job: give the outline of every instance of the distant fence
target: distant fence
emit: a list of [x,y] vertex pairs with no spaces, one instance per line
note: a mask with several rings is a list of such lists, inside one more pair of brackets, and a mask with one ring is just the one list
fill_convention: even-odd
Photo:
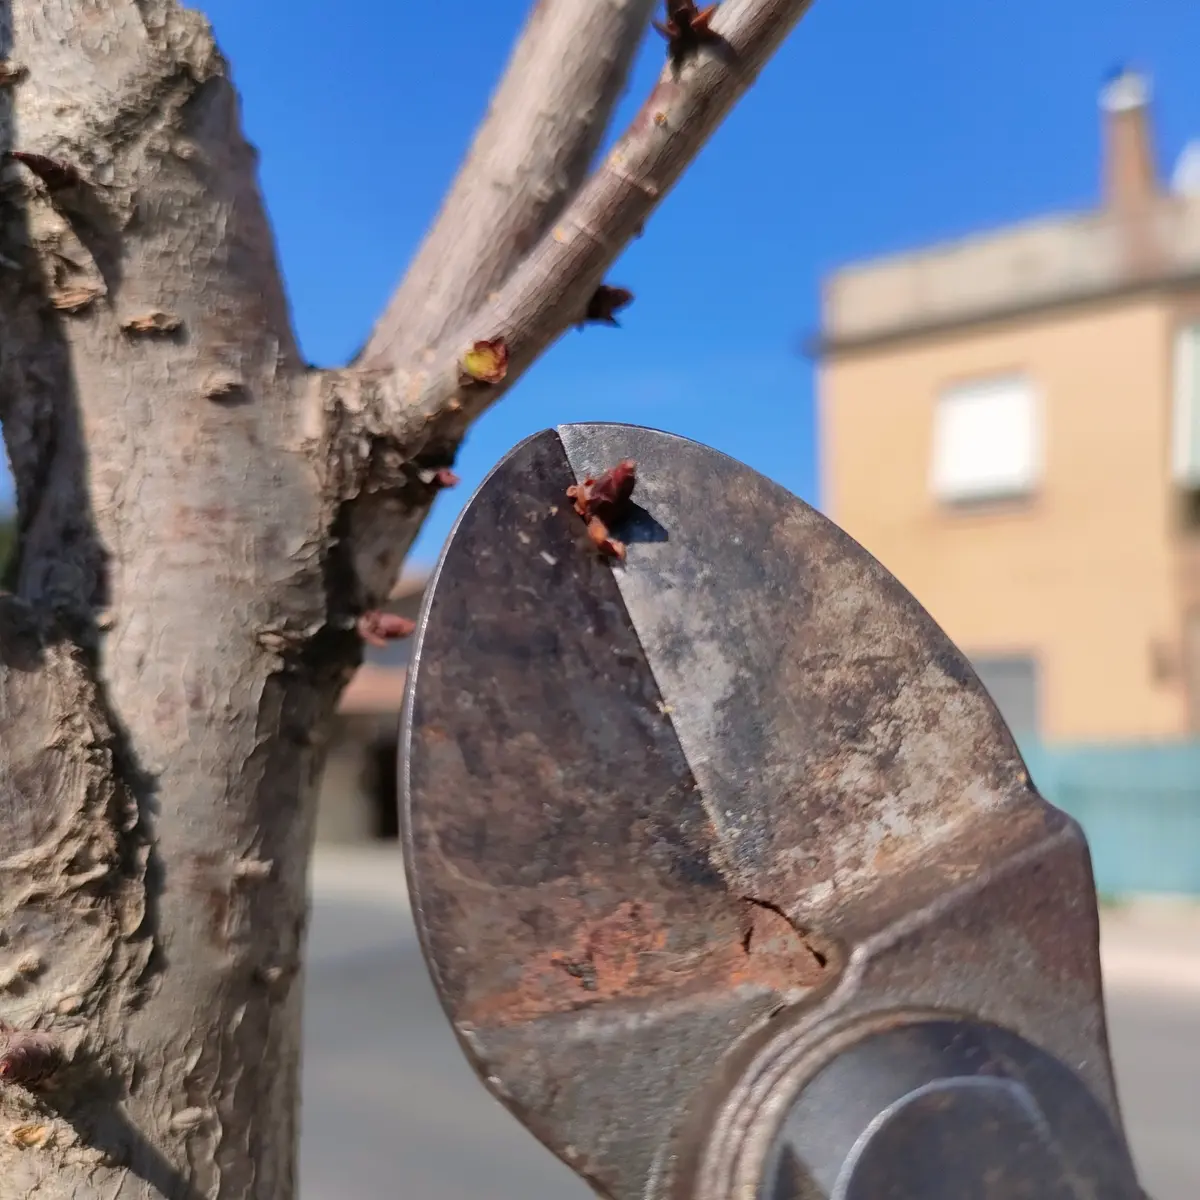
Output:
[[1023,744],[1021,748],[1034,783],[1046,798],[1078,820],[1088,836],[1099,894],[1114,897],[1137,894],[1188,894],[1200,897],[1200,741],[1167,744],[1060,747]]

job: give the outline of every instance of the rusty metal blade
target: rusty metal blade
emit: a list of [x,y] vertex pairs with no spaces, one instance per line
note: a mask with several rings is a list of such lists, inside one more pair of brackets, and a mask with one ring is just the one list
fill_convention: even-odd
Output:
[[[1074,825],[1035,794],[1011,737],[970,667],[924,610],[869,554],[808,506],[732,458],[670,434],[629,426],[582,425],[542,432],[514,449],[483,483],[457,523],[426,595],[406,701],[402,784],[405,851],[414,912],[431,974],[466,1053],[488,1086],[552,1150],[608,1197],[659,1197],[669,1186],[684,1130],[725,1054],[783,1010],[803,1012],[827,1003],[950,1006],[1003,1023],[1010,1008],[1033,1039],[1087,1065],[1090,1085],[1115,1112],[1105,1046],[1087,851]],[[629,546],[624,564],[602,559],[566,495],[568,487],[627,458],[639,463],[634,509],[617,533]],[[971,924],[946,897],[997,884],[1007,908],[976,904]],[[919,936],[941,922],[938,947]],[[887,957],[907,937],[901,967]],[[1076,1029],[1060,1019],[1064,996]]]

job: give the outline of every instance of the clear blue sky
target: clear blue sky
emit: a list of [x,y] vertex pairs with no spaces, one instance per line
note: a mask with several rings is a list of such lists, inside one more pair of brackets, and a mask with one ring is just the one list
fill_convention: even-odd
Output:
[[[459,458],[462,487],[444,495],[417,548],[420,559],[434,558],[455,514],[489,466],[523,435],[561,421],[597,419],[643,422],[694,437],[734,454],[809,499],[816,498],[811,367],[798,353],[799,337],[816,325],[819,279],[834,265],[1052,211],[1090,206],[1099,177],[1097,91],[1108,69],[1124,61],[1153,75],[1159,158],[1165,172],[1188,137],[1200,136],[1200,5],[1193,0],[1067,0],[1025,5],[989,0],[820,0],[610,276],[638,294],[619,331],[597,328],[567,336],[472,432]],[[208,0],[206,5],[244,98],[244,124],[262,153],[262,183],[275,226],[301,342],[310,359],[322,365],[343,363],[361,342],[438,206],[529,6],[527,0],[424,4],[379,0]],[[628,119],[662,63],[663,44],[654,37],[645,47],[618,119]]]

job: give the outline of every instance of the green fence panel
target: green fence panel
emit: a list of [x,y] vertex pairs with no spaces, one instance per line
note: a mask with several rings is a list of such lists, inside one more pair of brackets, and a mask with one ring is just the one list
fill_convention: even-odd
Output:
[[1098,891],[1103,895],[1157,894],[1200,894],[1200,740],[1179,743],[1089,746],[1048,746],[1041,744],[1021,744],[1030,775],[1041,794],[1079,821],[1088,837]]

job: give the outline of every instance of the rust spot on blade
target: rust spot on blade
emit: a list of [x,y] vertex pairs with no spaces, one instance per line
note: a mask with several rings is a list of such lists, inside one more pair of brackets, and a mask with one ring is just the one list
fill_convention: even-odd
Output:
[[549,957],[550,964],[574,980],[583,991],[595,994],[597,998],[612,998],[636,987],[643,972],[642,957],[663,954],[667,945],[666,930],[647,916],[642,905],[633,901],[619,905],[616,911],[602,918],[592,927],[579,930],[577,939],[569,949],[552,951]]
[[798,933],[783,914],[769,904],[742,899],[727,906],[706,931],[709,936],[697,944],[695,926],[675,928],[656,906],[629,900],[597,918],[578,921],[570,942],[543,951],[515,969],[516,985],[506,990],[473,997],[464,1007],[461,1019],[479,1026],[509,1025],[606,1002],[643,999],[653,995],[661,999],[708,991],[724,991],[744,987],[789,994],[808,991],[825,982],[837,970],[832,949]]

